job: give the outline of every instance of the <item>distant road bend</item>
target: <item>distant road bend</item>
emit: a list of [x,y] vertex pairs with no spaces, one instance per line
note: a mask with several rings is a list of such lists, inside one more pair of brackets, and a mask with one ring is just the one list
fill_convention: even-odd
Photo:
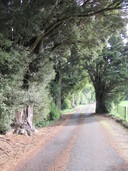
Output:
[[56,136],[50,140],[37,154],[26,161],[22,166],[18,167],[15,171],[128,171],[127,163],[122,157],[118,151],[112,144],[114,144],[114,138],[110,140],[111,139],[108,132],[105,127],[100,123],[100,117],[90,114],[94,112],[94,104],[89,104],[83,109],[77,113],[73,115],[69,121]]

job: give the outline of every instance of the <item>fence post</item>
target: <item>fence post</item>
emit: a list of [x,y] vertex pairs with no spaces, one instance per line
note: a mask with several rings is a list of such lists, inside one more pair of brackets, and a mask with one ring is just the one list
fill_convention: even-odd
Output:
[[128,122],[128,107],[126,107],[126,119]]
[[126,119],[127,107],[124,107],[124,118]]

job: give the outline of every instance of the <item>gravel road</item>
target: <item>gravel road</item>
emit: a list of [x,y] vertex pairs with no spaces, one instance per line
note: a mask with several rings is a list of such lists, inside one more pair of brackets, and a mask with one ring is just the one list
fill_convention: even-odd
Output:
[[128,171],[128,168],[126,167],[126,163],[115,149],[111,144],[108,139],[109,139],[108,135],[101,124],[97,118],[92,114],[94,110],[94,104],[90,104],[77,113],[73,115],[69,121],[57,135],[49,142],[35,155],[30,158],[14,171]]

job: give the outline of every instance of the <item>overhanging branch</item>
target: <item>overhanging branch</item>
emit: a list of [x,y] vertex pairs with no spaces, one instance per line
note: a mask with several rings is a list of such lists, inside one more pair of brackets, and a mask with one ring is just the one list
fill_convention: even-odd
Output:
[[[120,9],[121,9],[121,3],[124,1],[122,0],[118,1],[119,2],[115,1],[111,4],[110,4],[106,7],[99,10],[94,11],[96,10],[95,9],[89,12],[84,14],[85,13],[80,14],[72,15],[60,18],[54,23],[46,28],[44,32],[45,33],[40,34],[35,41],[30,47],[29,49],[30,53],[33,53],[35,48],[36,48],[40,41],[42,41],[44,37],[48,36],[48,35],[56,29],[60,27],[63,23],[64,22],[67,20],[71,20],[75,18],[90,17],[98,14],[102,14],[102,13],[115,10]],[[88,1],[85,1],[85,5],[86,4],[90,1],[86,0]]]

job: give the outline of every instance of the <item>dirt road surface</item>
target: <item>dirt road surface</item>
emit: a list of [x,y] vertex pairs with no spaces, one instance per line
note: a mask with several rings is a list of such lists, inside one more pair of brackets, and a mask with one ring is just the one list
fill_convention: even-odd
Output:
[[101,116],[96,116],[92,114],[94,111],[94,104],[90,104],[85,107],[77,113],[75,113],[58,134],[55,135],[40,151],[20,165],[14,171],[128,171],[128,131],[123,128],[117,123],[108,118]]

